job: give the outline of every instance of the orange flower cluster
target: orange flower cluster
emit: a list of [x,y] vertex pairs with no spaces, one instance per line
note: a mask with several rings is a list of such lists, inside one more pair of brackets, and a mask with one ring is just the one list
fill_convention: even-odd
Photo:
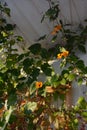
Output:
[[60,29],[61,31],[62,26],[61,28],[61,25],[57,25],[57,27],[56,25],[51,33],[53,35],[55,35]]
[[41,82],[36,82],[36,87],[37,89],[42,87],[43,83]]
[[67,57],[69,55],[69,51],[64,51],[64,52],[57,54],[57,58],[60,59],[63,57]]

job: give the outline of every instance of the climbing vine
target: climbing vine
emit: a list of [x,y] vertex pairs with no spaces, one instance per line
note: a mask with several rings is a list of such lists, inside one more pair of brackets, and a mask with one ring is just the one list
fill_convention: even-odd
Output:
[[[40,40],[47,38],[47,35],[43,37],[39,38],[39,42],[32,45],[23,53],[19,54],[17,49],[15,49],[15,44],[23,41],[23,37],[14,35],[14,30],[15,26],[7,22],[3,15],[4,13],[10,16],[10,10],[5,3],[5,5],[0,4],[0,9],[1,13],[0,18],[0,58],[1,56],[0,63],[0,129],[3,130],[53,130],[51,129],[58,130],[77,130],[80,126],[80,130],[85,129],[85,125],[87,122],[87,102],[84,97],[80,97],[75,105],[67,104],[66,99],[67,94],[71,91],[72,87],[72,83],[75,81],[78,85],[82,85],[83,83],[87,84],[87,67],[84,62],[84,61],[80,59],[76,53],[78,50],[84,53],[87,53],[85,48],[87,37],[87,25],[83,26],[79,26],[77,27],[79,31],[75,30],[68,29],[68,27],[73,25],[64,24],[58,17],[60,11],[59,7],[59,3],[54,2],[51,0],[49,0],[49,9],[45,13],[42,18],[41,22],[47,18],[48,18],[50,22],[54,22],[55,24],[53,29],[50,34],[52,38],[50,42],[56,42],[56,45],[52,48],[46,49],[41,47]],[[54,67],[49,62],[55,58],[60,64],[59,68],[60,66],[61,73],[56,73]],[[65,44],[58,44],[58,37],[61,32],[61,40],[65,42]],[[58,102],[58,98],[60,103],[57,107],[54,102]],[[43,76],[44,80],[41,80],[40,76]]]

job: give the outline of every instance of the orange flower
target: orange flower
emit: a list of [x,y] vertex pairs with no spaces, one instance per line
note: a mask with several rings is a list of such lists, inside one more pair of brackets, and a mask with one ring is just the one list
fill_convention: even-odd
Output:
[[57,58],[60,59],[63,57],[67,57],[69,55],[69,51],[64,51],[64,52],[57,54]]
[[56,31],[61,30],[62,26],[60,25],[58,25],[55,27]]
[[36,82],[36,87],[37,89],[42,87],[43,83],[42,85],[42,82]]
[[61,54],[57,54],[57,58],[60,59],[62,58],[62,55]]
[[53,35],[55,35],[60,29],[61,31],[62,26],[61,28],[61,25],[57,25],[57,27],[56,25],[51,33]]
[[62,54],[62,56],[67,57],[69,53],[69,51],[64,51]]

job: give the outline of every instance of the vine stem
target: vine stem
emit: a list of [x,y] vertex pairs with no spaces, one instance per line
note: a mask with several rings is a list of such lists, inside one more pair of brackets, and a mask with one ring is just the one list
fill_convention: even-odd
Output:
[[13,111],[14,110],[12,106],[10,106],[9,111],[8,109],[9,113],[6,118],[5,121],[6,119],[4,126],[3,125],[2,130],[5,130],[6,126],[8,123],[11,115]]

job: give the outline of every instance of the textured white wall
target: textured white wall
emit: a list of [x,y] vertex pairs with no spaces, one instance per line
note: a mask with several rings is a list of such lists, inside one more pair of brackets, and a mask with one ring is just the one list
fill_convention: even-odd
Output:
[[[11,10],[11,20],[17,25],[17,29],[16,30],[22,34],[27,42],[30,42],[28,43],[29,45],[31,44],[35,41],[41,36],[45,34],[50,33],[52,30],[53,25],[46,20],[41,24],[41,20],[43,12],[45,12],[48,8],[48,4],[47,0],[3,0],[6,1]],[[86,16],[87,10],[87,0],[58,0],[59,2],[61,12],[60,13],[60,17],[65,23],[67,22],[71,23],[71,22],[76,24],[79,23],[83,22],[83,19],[87,18],[87,14]],[[46,46],[48,46],[48,45],[45,40]]]
[[48,6],[46,1],[44,0],[6,0],[7,3],[11,10],[11,19],[13,22],[14,23],[17,25],[17,29],[16,30],[22,34],[27,42],[29,42],[29,45],[33,43],[33,41],[35,41],[41,36],[49,32],[49,26],[45,21],[42,25],[41,22],[42,15],[43,9],[44,11],[47,7]]

